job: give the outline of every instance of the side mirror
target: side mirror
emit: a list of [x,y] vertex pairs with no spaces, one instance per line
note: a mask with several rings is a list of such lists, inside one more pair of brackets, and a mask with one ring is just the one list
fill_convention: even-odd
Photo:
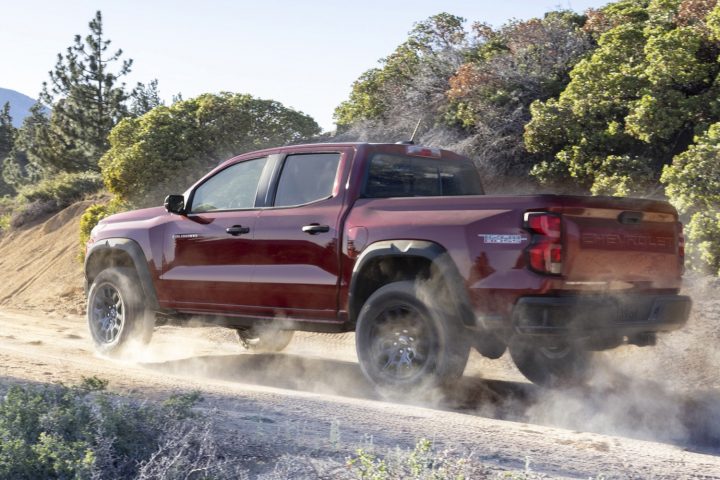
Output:
[[184,195],[169,195],[165,198],[164,205],[165,208],[168,212],[182,215],[186,214],[185,210]]

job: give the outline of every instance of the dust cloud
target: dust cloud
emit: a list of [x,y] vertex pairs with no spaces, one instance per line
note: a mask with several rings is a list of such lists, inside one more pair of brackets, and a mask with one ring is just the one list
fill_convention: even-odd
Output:
[[659,335],[657,345],[653,347],[641,347],[625,345],[615,349],[596,353],[590,378],[585,386],[559,389],[523,388],[516,390],[514,394],[496,400],[491,412],[497,416],[513,420],[585,431],[670,443],[703,451],[720,452],[720,299],[720,281],[700,276],[689,276],[683,293],[693,297],[693,311],[687,325],[678,331]]
[[[624,346],[595,354],[592,375],[584,387],[546,389],[529,384],[516,369],[507,353],[497,360],[490,360],[473,352],[463,378],[450,388],[407,391],[392,396],[392,401],[494,418],[668,443],[699,451],[720,452],[720,297],[720,280],[690,275],[684,293],[694,298],[693,312],[687,326],[678,331],[660,335],[655,347]],[[285,350],[277,353],[254,353],[244,348],[234,330],[217,327],[157,327],[150,345],[135,344],[123,353],[123,360],[169,374],[235,382],[324,394],[387,401],[364,377],[357,363],[353,334],[327,334],[298,332]]]

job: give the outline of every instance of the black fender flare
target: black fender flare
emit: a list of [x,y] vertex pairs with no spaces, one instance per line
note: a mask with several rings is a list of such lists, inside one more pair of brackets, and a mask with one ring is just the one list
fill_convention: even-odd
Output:
[[470,327],[476,327],[477,321],[466,288],[466,284],[457,267],[445,248],[437,243],[425,240],[382,240],[367,246],[355,262],[349,286],[349,296],[348,300],[349,318],[352,323],[356,321],[362,306],[357,294],[360,284],[360,278],[364,268],[374,261],[381,258],[396,257],[418,257],[429,260],[448,287],[448,291],[456,307],[463,325]]
[[90,276],[90,269],[94,262],[101,258],[104,255],[110,255],[115,251],[121,251],[129,256],[133,263],[133,266],[138,276],[146,301],[147,307],[154,311],[159,310],[159,304],[146,258],[141,246],[136,241],[126,238],[106,238],[98,241],[92,245],[86,253],[84,265],[85,285],[85,290],[87,295],[92,279]]

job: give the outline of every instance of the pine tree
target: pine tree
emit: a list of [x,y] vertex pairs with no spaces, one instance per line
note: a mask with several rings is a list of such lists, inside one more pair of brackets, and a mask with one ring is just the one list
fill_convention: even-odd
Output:
[[4,159],[2,165],[2,176],[4,181],[15,188],[39,180],[43,170],[43,159],[54,155],[54,151],[50,136],[50,122],[44,106],[38,101],[31,107],[29,115],[24,119],[23,124],[17,131],[12,149]]
[[158,87],[158,80],[154,79],[147,85],[139,82],[131,94],[131,102],[130,113],[135,116],[139,116],[144,114],[156,107],[164,104],[160,97]]
[[[0,172],[4,173],[4,169],[1,167],[3,159],[10,156],[14,146],[17,130],[12,124],[12,118],[10,115],[10,106],[9,102],[6,102],[0,112]],[[0,176],[0,196],[8,195],[13,193],[13,188],[4,181],[2,176]]]
[[[107,135],[115,124],[129,113],[125,103],[128,98],[124,83],[118,81],[131,71],[132,60],[121,60],[122,50],[109,51],[111,41],[104,36],[101,11],[89,22],[90,34],[83,38],[76,34],[73,46],[68,47],[65,54],[59,54],[55,69],[49,72],[50,84],[44,82],[40,100],[53,108],[49,132],[52,149],[40,159],[48,167],[61,170],[76,171],[88,169],[97,169],[97,161],[108,148]],[[118,71],[114,72],[111,68],[116,62],[120,62]]]
[[10,115],[10,105],[7,101],[0,112],[0,161],[6,157],[13,148],[16,130],[12,124],[12,118]]

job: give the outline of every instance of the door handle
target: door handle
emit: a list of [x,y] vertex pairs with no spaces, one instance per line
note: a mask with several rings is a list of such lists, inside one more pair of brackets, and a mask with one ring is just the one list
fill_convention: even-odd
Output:
[[230,227],[226,228],[226,232],[231,235],[236,236],[249,233],[250,232],[250,228],[248,227],[244,227],[240,225],[235,225]]
[[314,223],[316,224],[312,224],[308,225],[302,227],[302,231],[309,234],[313,235],[319,233],[324,233],[329,232],[330,228],[328,225],[321,225]]

